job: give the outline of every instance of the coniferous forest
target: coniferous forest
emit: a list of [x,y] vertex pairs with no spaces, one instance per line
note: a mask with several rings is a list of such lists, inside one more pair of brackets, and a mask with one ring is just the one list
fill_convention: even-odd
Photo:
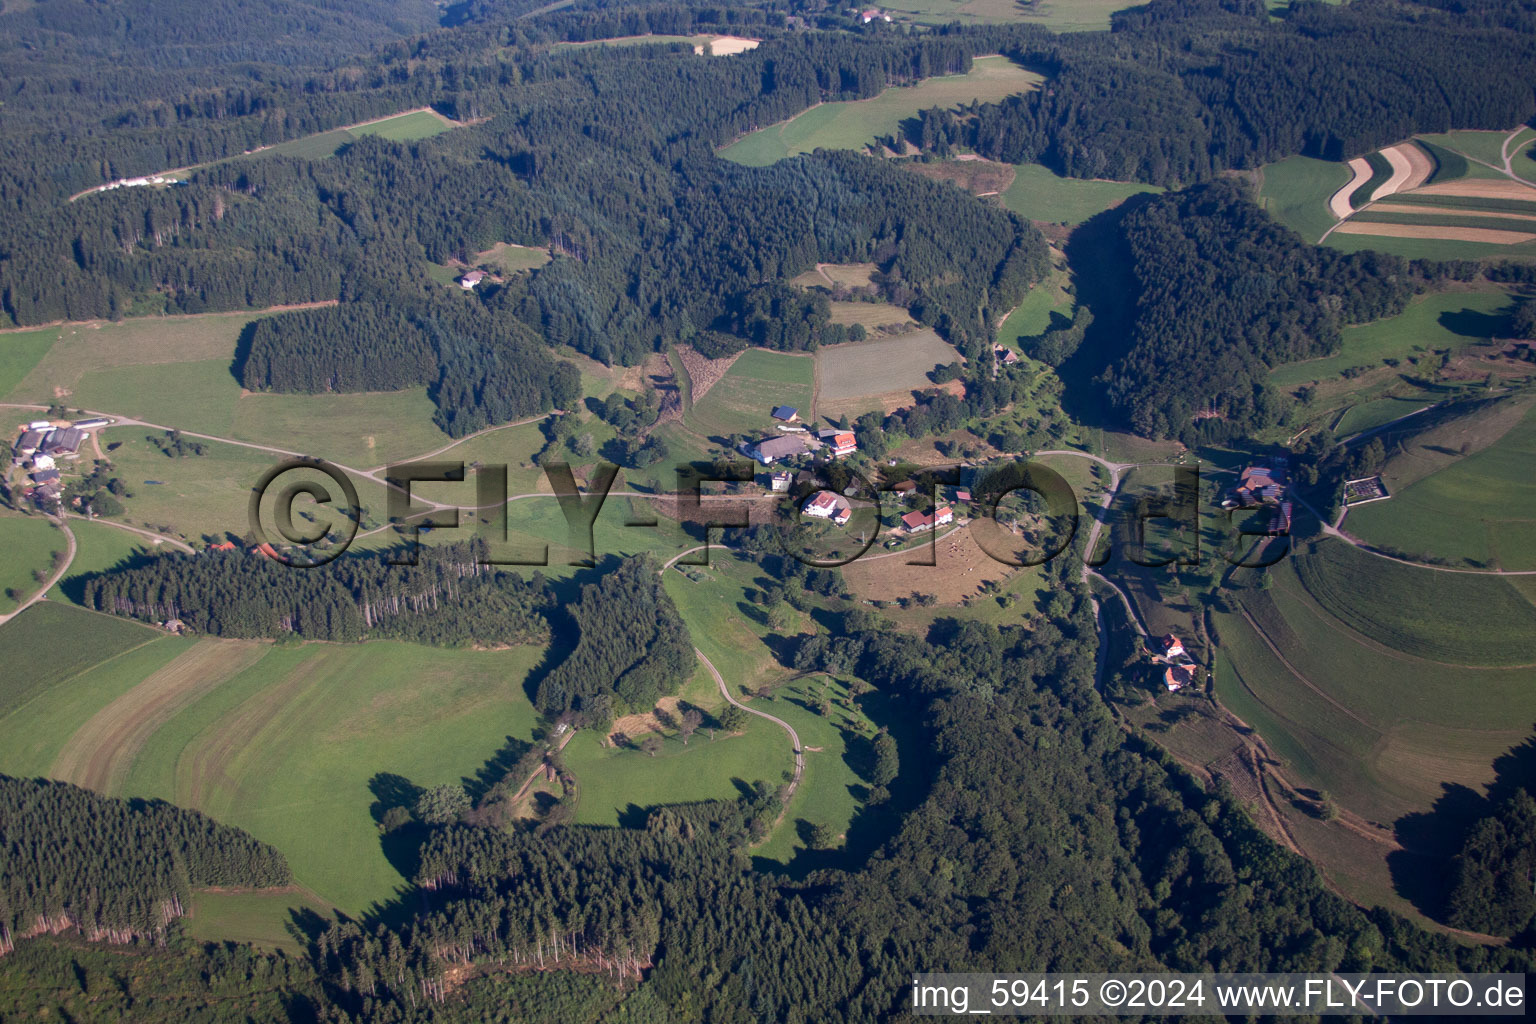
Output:
[[88,938],[120,942],[162,936],[174,920],[184,915],[193,886],[280,886],[290,882],[289,868],[281,854],[240,830],[217,823],[199,813],[163,803],[110,799],[65,783],[0,777],[0,954],[9,952],[17,939],[72,927]]
[[526,579],[484,564],[486,553],[481,541],[416,549],[412,565],[403,550],[348,554],[316,568],[298,570],[255,552],[210,550],[198,555],[168,554],[87,579],[83,598],[89,608],[155,623],[176,620],[184,631],[228,638],[280,638],[286,636],[338,642],[391,638],[447,646],[538,643],[549,639],[544,612],[550,599],[541,578]]

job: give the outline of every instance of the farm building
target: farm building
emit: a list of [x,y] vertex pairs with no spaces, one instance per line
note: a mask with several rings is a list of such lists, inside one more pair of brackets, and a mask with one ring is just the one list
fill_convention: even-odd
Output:
[[89,430],[107,426],[113,422],[111,418],[107,417],[91,417],[73,422],[73,426],[82,430]]
[[831,491],[820,491],[802,506],[802,513],[811,517],[828,519],[838,526],[845,525],[851,515],[851,507],[847,499]]
[[55,469],[45,469],[35,471],[31,474],[31,478],[34,483],[38,485],[44,485],[58,482],[61,478],[61,473]]
[[1187,653],[1181,641],[1175,634],[1170,633],[1160,638],[1164,656],[1171,659],[1183,657]]
[[55,468],[56,464],[54,459],[49,455],[40,453],[33,456],[31,464],[31,468],[35,470],[46,470]]
[[1193,674],[1188,668],[1177,665],[1169,665],[1164,672],[1164,682],[1166,689],[1170,692],[1176,692],[1193,681]]
[[60,502],[62,487],[58,480],[53,480],[34,487],[27,491],[26,495],[39,505],[45,507],[57,506]]
[[465,274],[459,279],[459,283],[462,289],[468,291],[474,289],[486,276],[484,272],[476,270]]
[[744,449],[748,455],[764,465],[770,465],[778,460],[797,457],[806,453],[809,449],[806,441],[799,436],[788,435],[759,440]]
[[1270,533],[1281,534],[1288,534],[1291,528],[1293,507],[1291,501],[1282,501],[1274,510],[1270,529]]
[[775,493],[783,493],[789,490],[792,478],[791,474],[785,470],[771,474],[769,478],[770,490]]
[[216,543],[209,545],[207,550],[214,551],[230,551],[236,549],[236,545],[232,542],[227,540],[222,542]]
[[930,513],[914,512],[904,515],[901,521],[908,532],[914,534],[928,531],[948,524],[953,521],[953,512],[949,506],[943,506]]
[[841,457],[858,451],[855,436],[852,432],[838,432],[827,442],[831,445],[833,457]]
[[44,444],[42,449],[44,453],[56,457],[62,456],[66,457],[76,455],[86,436],[85,432],[77,428],[70,427],[53,431]]
[[1239,481],[1229,496],[1222,500],[1223,508],[1239,507],[1248,508],[1260,504],[1281,502],[1285,496],[1287,484],[1287,469],[1283,459],[1276,459],[1265,465],[1247,467],[1241,472]]
[[776,407],[770,412],[773,419],[788,423],[794,422],[798,420],[798,409],[791,407],[782,405]]
[[47,433],[38,429],[28,429],[22,433],[14,447],[19,454],[30,455],[39,449],[47,437]]
[[885,13],[878,9],[866,9],[860,13],[861,23],[866,24],[878,20],[882,20],[885,22],[891,22],[892,18],[889,14]]

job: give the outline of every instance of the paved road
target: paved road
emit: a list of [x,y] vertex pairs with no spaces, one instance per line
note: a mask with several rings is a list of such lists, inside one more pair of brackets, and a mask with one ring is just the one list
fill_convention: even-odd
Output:
[[68,569],[76,554],[77,546],[73,533],[62,519],[52,520],[66,536],[67,544],[66,557],[53,574],[34,594],[18,605],[14,611],[0,616],[0,626],[18,615],[34,604],[45,599],[47,592],[58,583]]
[[696,655],[713,677],[722,695],[727,702],[751,714],[756,715],[776,724],[787,732],[791,740],[795,761],[792,778],[787,789],[784,802],[785,810],[780,816],[782,818],[794,793],[800,784],[804,774],[804,754],[802,745],[797,733],[790,724],[775,716],[748,706],[735,698],[729,691],[722,677],[710,660],[702,651],[695,647]]

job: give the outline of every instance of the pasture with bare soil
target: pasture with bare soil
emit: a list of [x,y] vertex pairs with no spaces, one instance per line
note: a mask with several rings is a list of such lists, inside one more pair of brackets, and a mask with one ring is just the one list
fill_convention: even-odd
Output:
[[891,338],[822,348],[817,353],[819,411],[824,415],[853,415],[886,404],[885,399],[894,398],[898,404],[910,404],[910,391],[934,386],[927,375],[937,366],[947,365],[962,359],[957,351],[929,328]]

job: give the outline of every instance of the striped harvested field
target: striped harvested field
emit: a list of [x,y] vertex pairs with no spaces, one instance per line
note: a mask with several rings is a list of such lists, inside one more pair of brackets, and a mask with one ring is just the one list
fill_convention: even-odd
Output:
[[1335,230],[1338,234],[1370,235],[1387,237],[1462,241],[1501,245],[1519,244],[1536,239],[1536,233],[1491,229],[1358,221],[1352,220],[1338,226]]
[[[1464,217],[1474,211],[1462,207],[1399,202],[1375,203],[1371,208],[1373,213],[1414,216],[1441,215]],[[1536,225],[1536,213],[1519,213],[1482,209],[1475,209],[1475,215],[1480,218],[1505,219],[1530,222]]]
[[1435,195],[1464,196],[1495,199],[1536,200],[1536,187],[1506,179],[1462,179],[1431,184],[1415,191],[1420,195]]

